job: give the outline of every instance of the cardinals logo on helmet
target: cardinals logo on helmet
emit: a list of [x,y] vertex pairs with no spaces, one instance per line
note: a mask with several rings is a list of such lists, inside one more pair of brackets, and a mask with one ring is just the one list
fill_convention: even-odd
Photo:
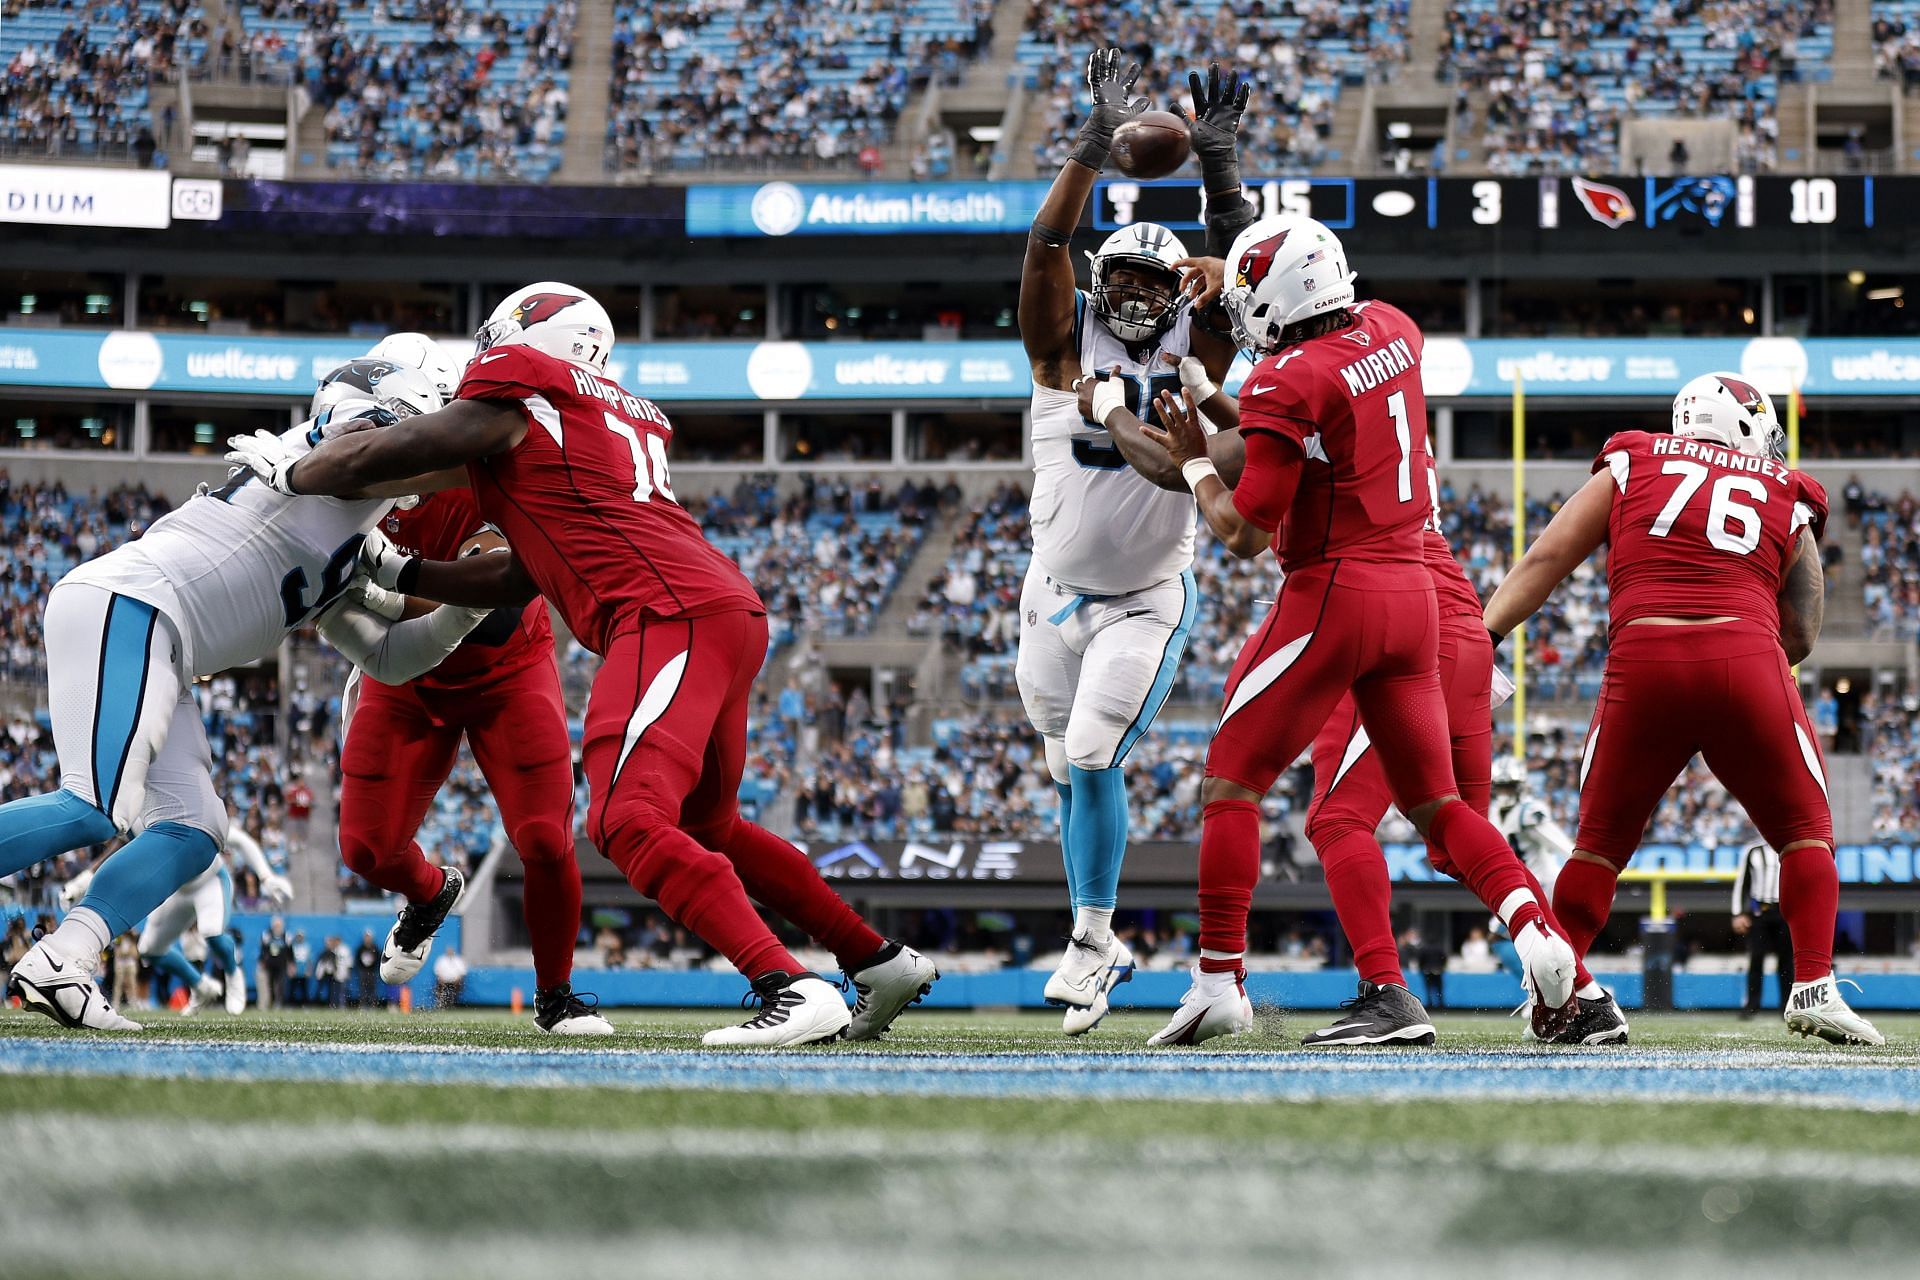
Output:
[[552,319],[557,313],[581,300],[579,296],[556,293],[538,293],[523,299],[513,311],[512,318],[524,328]]
[[1236,284],[1241,287],[1254,288],[1264,281],[1271,269],[1275,256],[1288,237],[1291,228],[1280,230],[1277,235],[1255,243],[1241,257],[1236,265]]
[[1762,414],[1766,413],[1766,402],[1761,392],[1750,384],[1741,380],[1722,376],[1718,380],[1744,409],[1751,413]]
[[1576,177],[1571,179],[1575,193],[1591,217],[1610,228],[1616,228],[1636,220],[1637,212],[1627,193],[1619,188]]

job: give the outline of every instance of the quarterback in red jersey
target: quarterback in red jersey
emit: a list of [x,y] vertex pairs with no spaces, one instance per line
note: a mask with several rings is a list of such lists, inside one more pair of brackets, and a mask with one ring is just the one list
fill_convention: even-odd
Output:
[[[405,685],[388,685],[356,673],[349,681],[339,814],[341,856],[362,879],[408,899],[382,950],[381,977],[389,983],[406,982],[424,965],[438,928],[465,888],[460,871],[430,865],[414,835],[450,771],[464,735],[495,798],[506,833],[525,868],[523,903],[536,969],[535,1022],[545,1032],[575,1035],[611,1035],[614,1028],[571,990],[570,975],[581,915],[581,878],[574,851],[572,754],[547,608],[538,600],[523,608],[496,609],[437,668]],[[468,491],[451,490],[430,495],[410,510],[394,510],[381,523],[382,534],[406,554],[442,560],[505,549],[504,540],[481,518]]]
[[1609,545],[1610,643],[1606,671],[1583,752],[1576,849],[1556,883],[1554,908],[1583,955],[1609,918],[1617,876],[1632,857],[1656,805],[1694,754],[1699,753],[1780,856],[1780,902],[1794,945],[1794,976],[1785,1016],[1791,1030],[1837,1043],[1883,1043],[1881,1035],[1842,1000],[1831,971],[1838,884],[1823,758],[1789,664],[1805,658],[1817,638],[1824,605],[1824,575],[1817,543],[1829,510],[1821,485],[1783,463],[1784,438],[1769,397],[1739,375],[1716,372],[1690,381],[1674,400],[1671,435],[1624,431],[1605,442],[1590,479],[1558,513],[1487,603],[1488,632],[1502,637],[1532,614],[1562,580],[1604,542]]
[[[1286,575],[1278,600],[1246,645],[1227,681],[1225,710],[1208,753],[1200,857],[1201,958],[1180,1009],[1150,1044],[1189,1044],[1250,1029],[1253,1015],[1243,987],[1247,918],[1259,869],[1259,801],[1351,690],[1396,802],[1482,900],[1493,904],[1513,932],[1544,1027],[1555,1029],[1570,1015],[1577,967],[1504,838],[1457,796],[1438,660],[1439,624],[1421,532],[1431,512],[1419,330],[1401,311],[1381,302],[1357,303],[1342,246],[1329,229],[1310,218],[1282,217],[1258,221],[1240,234],[1228,256],[1224,304],[1235,323],[1237,344],[1259,357],[1238,401],[1246,467],[1232,489],[1219,477],[1189,396],[1163,432],[1139,425],[1177,461],[1211,529],[1231,553],[1248,559],[1276,546]],[[1110,399],[1095,406],[1103,426],[1127,411]]]
[[[737,794],[745,757],[749,692],[766,654],[765,606],[736,566],[710,543],[674,496],[666,457],[673,432],[665,413],[604,375],[614,336],[605,308],[572,286],[542,282],[503,300],[483,329],[453,405],[340,440],[347,448],[312,451],[299,460],[234,453],[279,492],[341,494],[378,488],[425,489],[471,483],[478,511],[503,534],[512,552],[451,562],[405,557],[375,538],[362,553],[376,581],[409,594],[485,608],[546,596],[581,643],[604,658],[587,709],[582,757],[590,792],[588,835],[639,891],[733,962],[753,983],[763,1007],[745,1024],[708,1033],[707,1045],[775,1047],[878,1035],[938,977],[924,956],[880,937],[834,893],[799,849],[740,816]],[[859,994],[852,1014],[833,985],[802,969],[754,910],[748,894],[804,929],[836,956]]]

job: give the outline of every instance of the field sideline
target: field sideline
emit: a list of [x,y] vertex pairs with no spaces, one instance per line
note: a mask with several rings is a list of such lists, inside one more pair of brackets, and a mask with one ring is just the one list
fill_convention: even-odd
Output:
[[[396,1016],[317,1013],[151,1018],[149,1033],[123,1041],[65,1035],[35,1016],[0,1012],[0,1145],[46,1158],[0,1160],[0,1236],[13,1274],[88,1277],[526,1276],[588,1267],[627,1274],[987,1276],[1206,1262],[1227,1274],[1270,1274],[1291,1262],[1351,1274],[1643,1274],[1647,1267],[1725,1276],[1840,1262],[1862,1274],[1910,1274],[1920,1192],[1920,1017],[1881,1016],[1887,1049],[1843,1051],[1787,1037],[1777,1019],[1640,1015],[1628,1051],[1543,1052],[1518,1042],[1518,1019],[1441,1015],[1438,1052],[1305,1054],[1295,1042],[1304,1025],[1272,1017],[1229,1048],[1161,1055],[1140,1047],[1157,1016],[1117,1014],[1093,1040],[1068,1045],[1047,1016],[912,1014],[889,1042],[788,1054],[710,1054],[694,1047],[717,1017],[615,1012],[615,1042],[577,1050],[502,1014]],[[96,1172],[82,1151],[113,1151]]]

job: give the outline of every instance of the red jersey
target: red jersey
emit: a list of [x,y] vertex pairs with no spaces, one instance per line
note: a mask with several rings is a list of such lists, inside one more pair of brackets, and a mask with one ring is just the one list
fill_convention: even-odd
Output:
[[1432,504],[1430,517],[1423,527],[1422,549],[1425,562],[1435,587],[1439,614],[1442,619],[1453,617],[1470,617],[1477,621],[1483,617],[1483,605],[1443,532],[1436,462],[1429,456],[1427,460],[1427,481]]
[[1618,490],[1609,515],[1610,628],[1647,616],[1731,616],[1777,628],[1778,596],[1795,556],[1802,527],[1821,535],[1828,512],[1826,492],[1816,480],[1773,459],[1752,456],[1704,441],[1631,430],[1608,439],[1592,471],[1609,471]]
[[[441,688],[485,683],[516,671],[551,654],[553,643],[551,623],[544,601],[535,601],[522,611],[521,623],[509,639],[497,646],[474,643],[470,636],[433,670],[417,679],[416,683]],[[425,496],[417,506],[408,511],[394,510],[382,521],[381,529],[394,544],[409,555],[436,560],[455,560],[468,540],[491,526],[479,513],[470,490],[451,490]]]
[[673,496],[666,460],[673,428],[662,410],[601,375],[521,344],[484,352],[468,365],[456,398],[515,402],[525,412],[529,430],[515,448],[468,465],[478,511],[505,536],[517,558],[581,643],[603,655],[612,638],[650,619],[699,617],[734,610],[764,613],[762,601],[734,563],[704,539],[700,527]]
[[[1354,325],[1290,348],[1260,362],[1247,377],[1240,394],[1241,428],[1247,442],[1248,467],[1235,491],[1235,506],[1248,520],[1272,532],[1284,524],[1277,551],[1287,572],[1337,559],[1420,564],[1425,557],[1422,529],[1433,513],[1427,473],[1426,411],[1419,367],[1424,338],[1409,317],[1389,304],[1373,301],[1354,306]],[[1301,467],[1297,489],[1285,512],[1271,510],[1272,493],[1263,493],[1263,473],[1292,461]]]

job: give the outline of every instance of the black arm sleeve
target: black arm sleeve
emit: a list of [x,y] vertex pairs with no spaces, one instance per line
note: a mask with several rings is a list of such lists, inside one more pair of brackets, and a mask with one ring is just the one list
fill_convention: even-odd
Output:
[[1255,206],[1242,194],[1236,193],[1232,198],[1223,200],[1209,199],[1206,229],[1206,255],[1225,259],[1235,239],[1256,220]]
[[523,614],[523,607],[504,607],[493,610],[463,639],[462,643],[484,647],[497,647],[511,639],[520,626]]

